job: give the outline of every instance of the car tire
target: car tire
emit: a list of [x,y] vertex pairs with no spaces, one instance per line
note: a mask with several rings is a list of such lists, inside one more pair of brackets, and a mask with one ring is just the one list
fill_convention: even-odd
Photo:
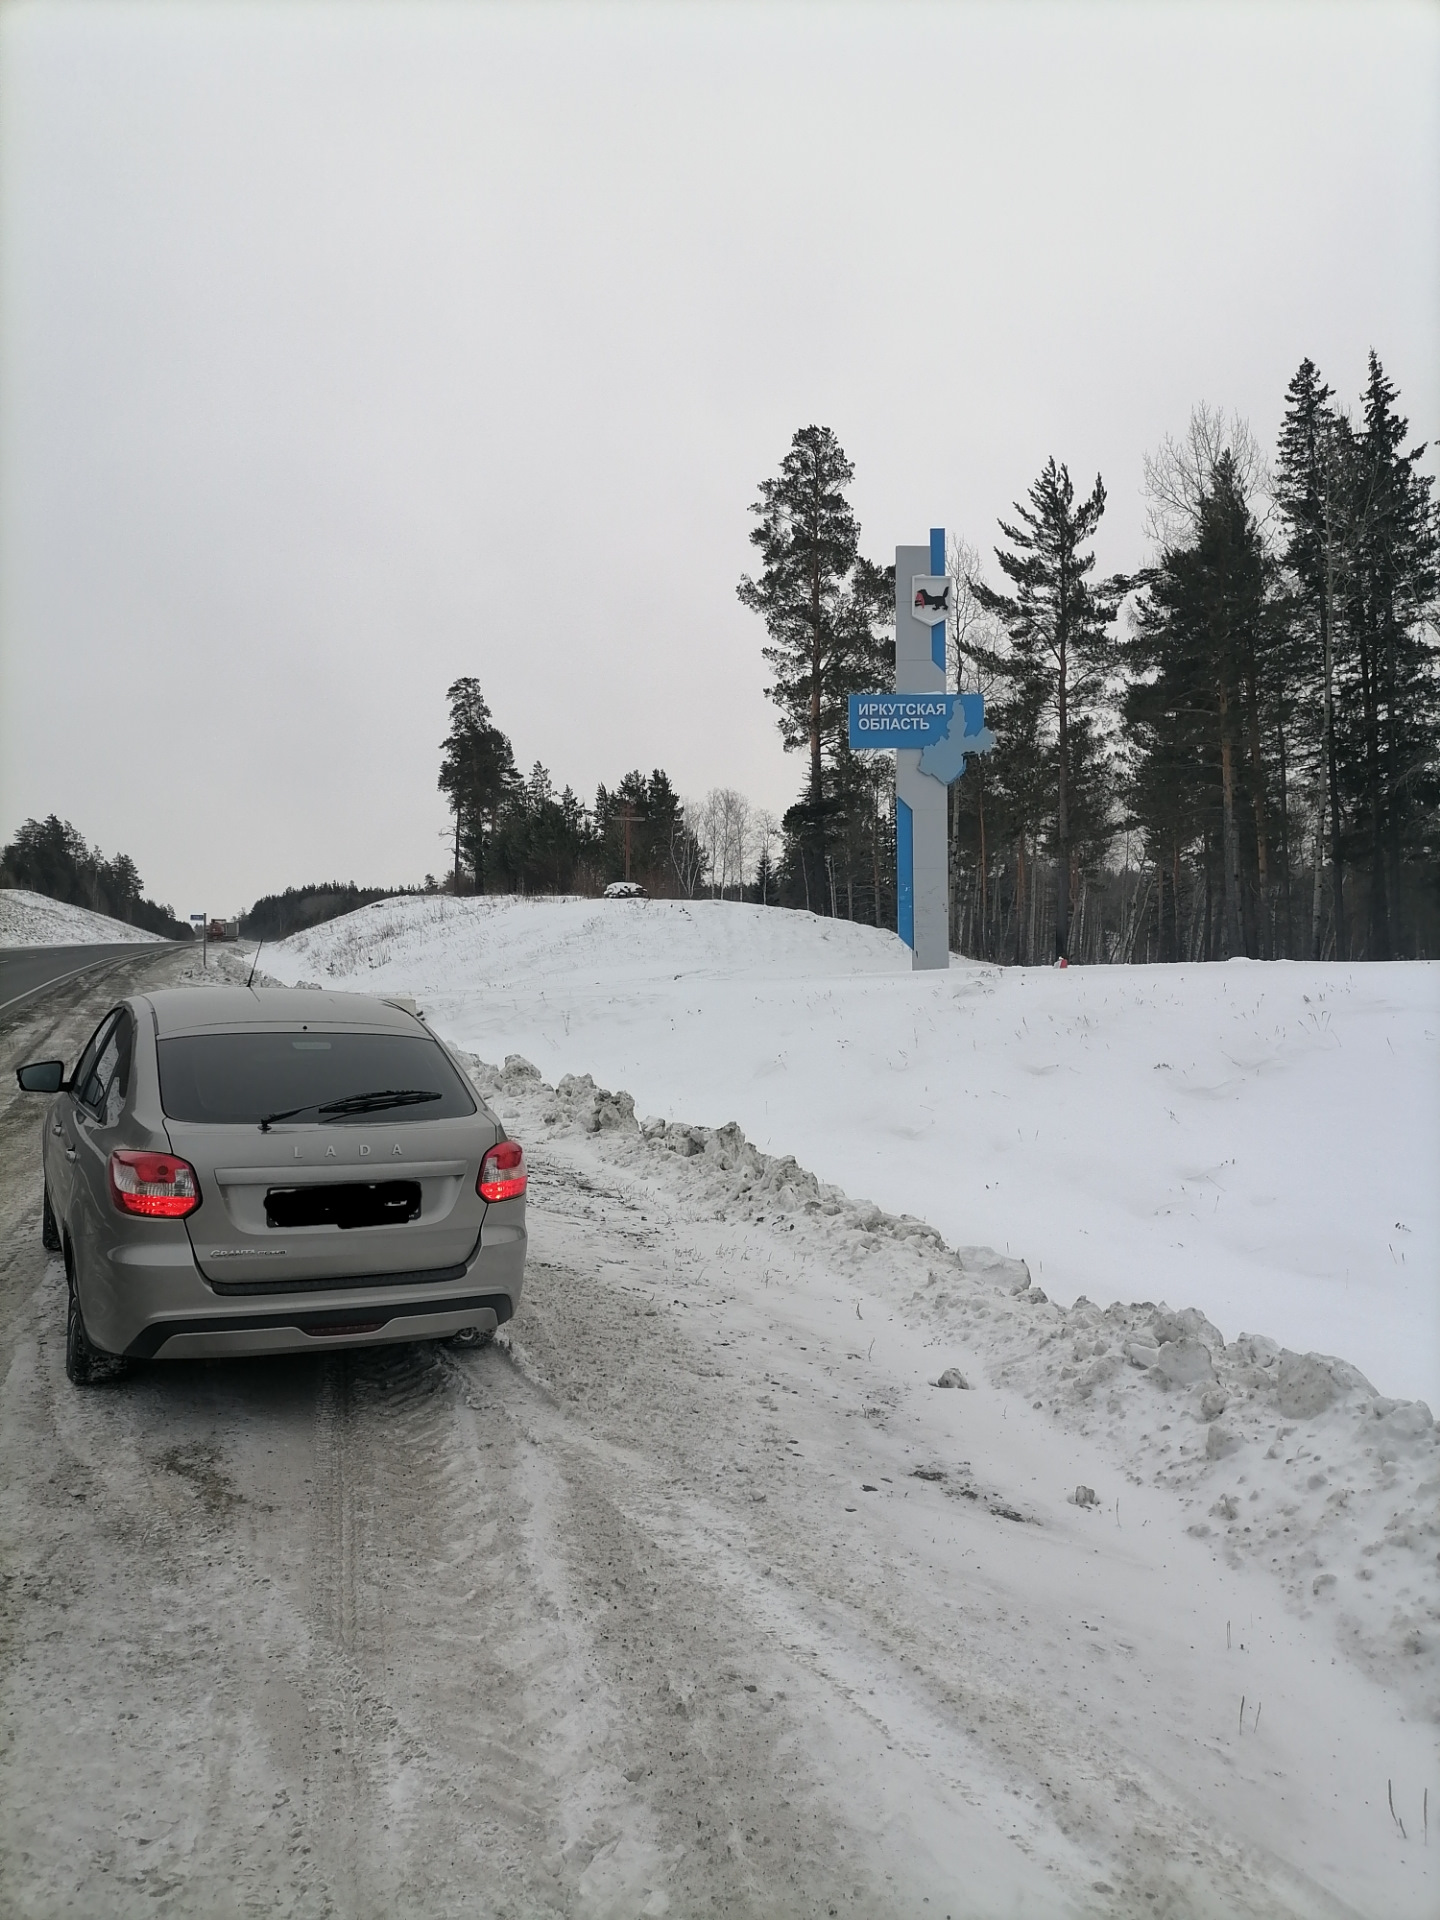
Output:
[[92,1343],[85,1328],[72,1273],[68,1276],[65,1366],[67,1377],[73,1385],[84,1387],[98,1385],[121,1377],[129,1368],[125,1359],[104,1352]]
[[494,1330],[468,1327],[459,1330],[445,1340],[445,1344],[450,1348],[463,1351],[478,1350],[489,1346],[494,1340]]
[[48,1252],[58,1252],[62,1250],[62,1243],[47,1187],[43,1194],[42,1221],[42,1245]]

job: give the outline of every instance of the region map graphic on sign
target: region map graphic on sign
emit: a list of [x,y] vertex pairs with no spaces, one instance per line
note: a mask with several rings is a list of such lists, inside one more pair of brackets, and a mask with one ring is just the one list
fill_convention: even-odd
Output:
[[[990,752],[996,743],[994,734],[983,725],[983,696],[956,696],[956,703],[944,736],[923,749],[919,761],[919,771],[949,785],[964,773],[966,754]],[[973,722],[967,707],[974,707]]]
[[983,725],[983,696],[976,694],[896,694],[851,695],[849,705],[849,744],[853,750],[920,749],[919,770],[947,785],[963,774],[966,754],[990,752],[996,737]]

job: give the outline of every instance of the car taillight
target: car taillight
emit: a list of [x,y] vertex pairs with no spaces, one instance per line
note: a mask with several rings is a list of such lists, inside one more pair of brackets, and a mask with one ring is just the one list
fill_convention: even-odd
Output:
[[488,1203],[523,1196],[527,1185],[527,1173],[523,1149],[515,1141],[502,1141],[488,1151],[482,1160],[477,1185],[478,1194]]
[[109,1159],[109,1185],[115,1205],[124,1212],[152,1217],[185,1218],[199,1207],[201,1200],[196,1173],[189,1163],[171,1154],[114,1150]]

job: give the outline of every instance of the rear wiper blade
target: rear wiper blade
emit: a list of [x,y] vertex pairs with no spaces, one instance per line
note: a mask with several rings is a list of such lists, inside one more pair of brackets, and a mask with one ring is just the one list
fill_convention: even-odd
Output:
[[379,1110],[390,1107],[424,1103],[442,1099],[441,1093],[434,1090],[401,1089],[397,1090],[381,1090],[349,1096],[321,1104],[316,1111],[323,1115],[344,1115]]
[[268,1131],[272,1124],[312,1110],[323,1116],[356,1114],[434,1101],[442,1098],[441,1092],[431,1090],[400,1089],[396,1090],[380,1090],[348,1096],[324,1103],[312,1102],[268,1115],[258,1124],[261,1132]]

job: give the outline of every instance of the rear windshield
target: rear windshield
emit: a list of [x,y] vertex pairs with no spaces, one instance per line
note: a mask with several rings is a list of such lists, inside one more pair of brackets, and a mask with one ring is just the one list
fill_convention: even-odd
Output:
[[[389,1125],[463,1116],[478,1111],[475,1100],[439,1044],[420,1035],[337,1032],[282,1033],[238,1031],[161,1039],[157,1045],[162,1104],[166,1116],[184,1122],[255,1124],[296,1108],[295,1123]],[[364,1097],[396,1092],[439,1096],[387,1106]],[[318,1110],[335,1101],[366,1101],[363,1113],[329,1113]]]

